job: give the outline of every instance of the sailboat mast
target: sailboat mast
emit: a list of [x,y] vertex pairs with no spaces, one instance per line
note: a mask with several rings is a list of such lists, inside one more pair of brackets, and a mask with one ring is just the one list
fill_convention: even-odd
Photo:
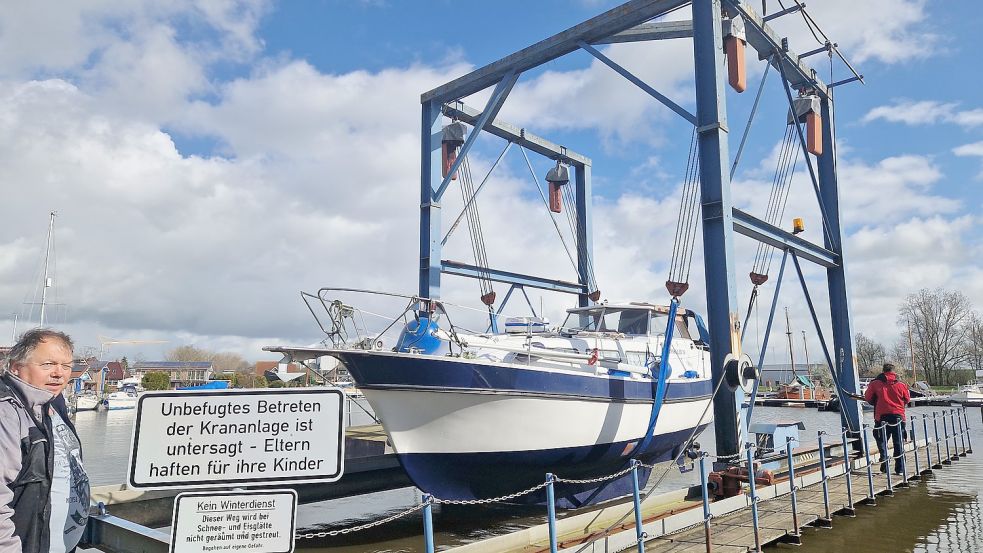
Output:
[[44,327],[46,310],[46,303],[47,289],[52,285],[51,280],[48,275],[51,245],[53,234],[53,228],[54,218],[56,214],[55,210],[49,213],[49,225],[46,242],[46,249],[44,263],[41,302],[39,327]]

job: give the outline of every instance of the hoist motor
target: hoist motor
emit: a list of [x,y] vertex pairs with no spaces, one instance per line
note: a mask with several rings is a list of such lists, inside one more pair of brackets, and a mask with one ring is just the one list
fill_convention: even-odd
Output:
[[724,46],[728,68],[729,83],[733,89],[739,93],[744,92],[747,87],[747,76],[745,55],[746,37],[744,21],[740,16],[724,21]]
[[[442,177],[446,178],[450,170],[457,158],[458,150],[465,142],[466,134],[466,128],[464,124],[460,122],[453,122],[443,128],[441,145],[442,155]],[[457,176],[456,172],[450,179],[456,180]]]
[[823,151],[822,138],[822,130],[821,107],[819,97],[813,94],[802,94],[793,101],[794,114],[790,111],[788,115],[788,124],[791,125],[797,121],[806,123],[806,141],[807,151],[812,154],[817,156],[821,155]]
[[546,179],[549,184],[549,206],[551,211],[557,213],[562,213],[562,186],[569,184],[569,171],[567,166],[558,161],[555,167],[551,168],[547,174]]

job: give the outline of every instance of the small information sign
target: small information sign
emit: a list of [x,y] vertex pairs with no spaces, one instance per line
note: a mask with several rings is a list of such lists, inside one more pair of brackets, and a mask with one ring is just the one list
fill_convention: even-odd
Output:
[[297,495],[292,489],[279,490],[220,492],[187,492],[179,494],[175,499],[172,521],[171,552],[190,553],[236,552],[271,553],[291,553],[294,549],[295,518]]
[[343,392],[336,388],[305,388],[299,389],[212,391],[147,392],[138,399],[127,482],[132,488],[151,489],[237,486],[252,483],[268,484],[336,481],[342,476],[344,455]]

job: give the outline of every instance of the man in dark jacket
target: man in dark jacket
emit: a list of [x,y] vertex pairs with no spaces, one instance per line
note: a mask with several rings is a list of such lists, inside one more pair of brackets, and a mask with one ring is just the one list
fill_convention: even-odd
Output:
[[902,470],[901,456],[903,451],[903,436],[906,435],[905,428],[905,409],[910,399],[910,393],[907,385],[899,380],[894,371],[894,364],[884,363],[881,374],[870,383],[865,391],[864,398],[867,402],[874,406],[874,413],[875,425],[874,434],[880,455],[882,473],[888,471],[887,443],[889,438],[893,441],[893,455],[895,459],[894,474],[901,474]]
[[35,329],[24,334],[7,355],[0,378],[0,553],[66,553],[74,550],[86,526],[89,504],[89,482],[81,462],[81,448],[78,437],[69,419],[62,392],[69,382],[73,360],[71,339],[63,333],[46,329]]

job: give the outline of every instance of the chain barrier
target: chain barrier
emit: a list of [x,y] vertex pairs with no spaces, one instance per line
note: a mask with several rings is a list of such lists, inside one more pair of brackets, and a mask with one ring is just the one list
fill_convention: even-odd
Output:
[[362,531],[389,523],[421,510],[429,504],[428,502],[423,502],[408,509],[395,514],[386,518],[371,522],[361,525],[342,529],[302,534],[298,533],[295,537],[298,539],[308,539],[329,537],[333,537]]

